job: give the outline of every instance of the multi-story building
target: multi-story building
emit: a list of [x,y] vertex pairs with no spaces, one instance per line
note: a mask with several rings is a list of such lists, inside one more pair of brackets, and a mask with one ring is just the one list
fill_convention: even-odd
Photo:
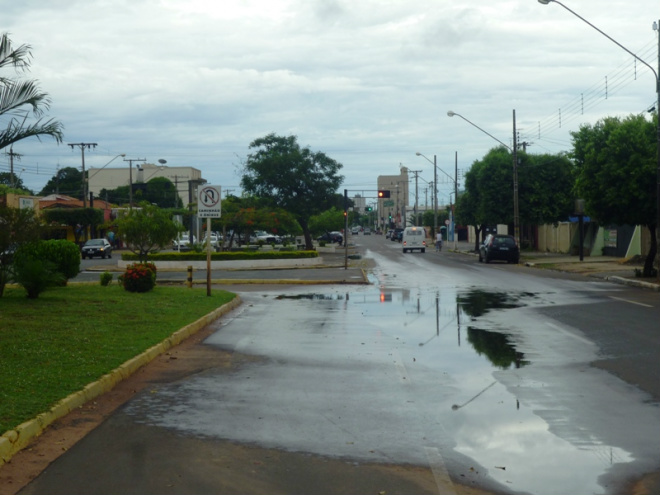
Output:
[[406,206],[409,200],[409,182],[408,169],[405,167],[401,167],[399,175],[386,175],[378,176],[377,182],[379,191],[389,191],[389,198],[382,198],[378,199],[378,224],[384,228],[393,227],[404,227],[406,224]]

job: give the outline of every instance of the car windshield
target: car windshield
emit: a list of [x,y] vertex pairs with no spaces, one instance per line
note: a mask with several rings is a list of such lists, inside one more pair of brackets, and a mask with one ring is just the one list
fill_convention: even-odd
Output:
[[94,246],[103,245],[104,243],[102,239],[95,239],[91,240],[88,240],[86,244],[88,246]]

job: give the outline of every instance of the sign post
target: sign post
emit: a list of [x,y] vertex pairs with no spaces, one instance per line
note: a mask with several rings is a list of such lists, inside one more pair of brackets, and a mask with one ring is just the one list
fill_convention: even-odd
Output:
[[221,218],[221,186],[205,185],[198,190],[198,196],[197,213],[199,218],[206,218],[207,225],[206,238],[207,260],[207,296],[211,296],[211,245],[210,241],[211,237],[211,218]]

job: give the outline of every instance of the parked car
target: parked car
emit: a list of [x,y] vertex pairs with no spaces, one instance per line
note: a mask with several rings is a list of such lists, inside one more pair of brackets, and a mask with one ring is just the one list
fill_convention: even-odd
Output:
[[255,244],[261,241],[267,244],[281,244],[281,238],[275,234],[269,233],[265,231],[255,231],[254,235],[250,237],[250,242]]
[[104,238],[99,238],[97,239],[91,239],[85,242],[81,250],[82,259],[88,258],[92,258],[96,256],[103,258],[112,258],[112,246],[108,240]]
[[391,241],[397,241],[401,242],[402,241],[403,231],[405,229],[399,228],[395,228],[392,233],[390,237]]
[[498,260],[518,264],[520,259],[520,251],[514,237],[510,235],[496,234],[489,234],[481,245],[479,251],[479,263],[484,261],[487,263],[494,260]]
[[[222,240],[222,236],[216,233],[211,233],[209,240],[212,248],[218,248],[220,245],[220,241]],[[202,242],[202,246],[206,246],[207,238],[206,234]]]
[[425,253],[426,245],[426,233],[424,228],[420,227],[408,227],[403,231],[402,238],[403,253],[409,251],[411,252],[416,249],[419,249],[421,253]]
[[340,232],[334,231],[332,232],[327,232],[321,236],[317,237],[317,241],[322,241],[341,244],[342,242],[343,244],[343,236]]
[[190,245],[195,243],[195,236],[192,237],[192,244],[188,233],[180,233],[178,238],[174,240],[173,245],[173,249],[181,251],[188,251],[193,247]]

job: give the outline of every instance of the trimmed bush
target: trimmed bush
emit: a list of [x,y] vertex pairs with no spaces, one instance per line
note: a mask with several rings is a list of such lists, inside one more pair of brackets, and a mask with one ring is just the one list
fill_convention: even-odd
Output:
[[78,247],[75,243],[65,240],[43,240],[35,242],[23,244],[18,248],[14,256],[14,262],[21,262],[28,259],[34,259],[48,262],[52,264],[54,271],[59,272],[63,276],[61,284],[66,286],[66,281],[78,275],[81,262],[80,251]]
[[111,272],[105,271],[100,276],[100,284],[103,286],[108,286],[111,282],[113,278],[113,276]]
[[[263,251],[241,250],[239,251],[228,251],[211,253],[211,257],[212,261],[248,260],[271,259],[317,258],[319,255],[317,251],[313,250],[307,251],[296,250],[288,251],[281,251],[273,250]],[[149,256],[150,261],[205,261],[207,256],[206,252],[202,253],[187,252],[183,253],[176,252],[155,253]],[[122,253],[122,260],[127,261],[138,261],[138,257],[131,253]]]
[[28,298],[35,299],[50,286],[63,285],[66,281],[63,275],[57,271],[55,266],[52,262],[22,255],[19,259],[14,261],[14,281],[20,285],[26,290]]

